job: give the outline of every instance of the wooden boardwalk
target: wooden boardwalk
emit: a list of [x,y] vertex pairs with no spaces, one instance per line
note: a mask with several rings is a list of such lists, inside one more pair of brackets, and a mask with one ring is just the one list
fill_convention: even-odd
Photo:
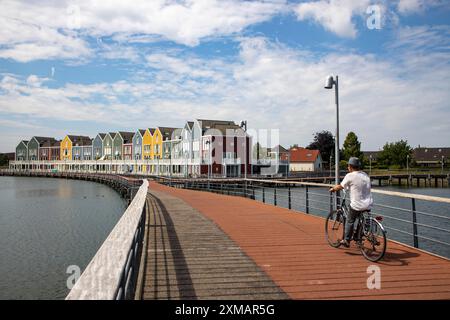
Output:
[[148,239],[146,267],[143,294],[143,299],[287,299],[288,297],[225,233],[209,219],[205,217],[182,200],[162,192],[150,190],[148,197],[150,205],[150,218],[148,226]]
[[172,188],[151,182],[149,198],[152,202],[144,293],[144,299],[220,299],[281,299],[285,298],[300,299],[450,299],[450,261],[390,241],[384,260],[376,264],[381,270],[381,289],[368,289],[367,284],[369,261],[365,260],[356,247],[335,249],[328,245],[324,236],[324,222],[322,218],[300,213],[247,199],[204,192]]

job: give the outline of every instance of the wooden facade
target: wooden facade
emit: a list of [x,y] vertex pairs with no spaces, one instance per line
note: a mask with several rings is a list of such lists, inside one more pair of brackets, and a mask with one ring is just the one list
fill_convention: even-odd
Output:
[[133,137],[133,159],[136,160],[142,160],[143,158],[143,140],[146,130],[142,129],[138,129],[140,130],[137,130]]
[[23,140],[21,141],[20,141],[16,148],[15,155],[15,160],[18,161],[27,161],[28,159],[28,145],[29,141],[27,140]]

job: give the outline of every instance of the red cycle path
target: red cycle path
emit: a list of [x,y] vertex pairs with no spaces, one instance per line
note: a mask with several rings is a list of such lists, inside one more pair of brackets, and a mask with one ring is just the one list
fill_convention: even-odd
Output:
[[[213,221],[258,265],[272,278],[275,283],[293,299],[450,299],[450,261],[401,244],[390,242],[384,260],[375,264],[365,260],[356,247],[334,249],[327,244],[324,235],[324,219],[244,198],[222,195],[206,192],[172,188],[151,182],[150,189],[164,192],[181,199],[189,205]],[[378,266],[381,272],[381,289],[367,289],[367,280],[369,276],[366,269],[372,264]]]

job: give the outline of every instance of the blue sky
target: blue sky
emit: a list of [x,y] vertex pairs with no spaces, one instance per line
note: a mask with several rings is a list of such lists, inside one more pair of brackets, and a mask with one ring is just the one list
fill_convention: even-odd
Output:
[[[315,131],[328,130],[334,132],[334,95],[322,88],[328,74],[339,74],[341,95],[341,137],[353,130],[359,137],[364,150],[378,150],[388,141],[407,139],[412,146],[450,146],[450,2],[439,0],[391,0],[239,1],[233,0],[173,1],[155,0],[134,2],[133,6],[120,1],[6,1],[1,2],[0,34],[0,152],[12,151],[20,139],[28,139],[34,135],[62,137],[67,134],[94,135],[99,132],[166,126],[182,127],[185,121],[195,118],[231,119],[237,122],[246,119],[251,129],[279,129],[281,144],[308,145]],[[368,28],[368,22],[379,22],[378,28]]]

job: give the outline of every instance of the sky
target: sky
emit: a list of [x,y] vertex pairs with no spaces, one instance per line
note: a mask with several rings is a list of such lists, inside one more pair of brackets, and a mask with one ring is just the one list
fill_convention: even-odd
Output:
[[450,146],[450,0],[361,0],[267,1],[207,0],[63,1],[41,1],[1,0],[0,8],[0,152],[12,152],[20,140],[38,136],[50,136],[62,139],[66,134],[95,135],[99,132],[132,131],[141,128],[162,126],[183,127],[186,120],[199,119],[247,120],[249,129],[279,129],[280,144],[306,146],[312,141],[314,132],[325,130],[335,132],[335,114],[334,91],[323,89],[327,75],[339,75],[340,128],[341,144],[349,130],[357,134],[364,150],[379,150],[387,142],[407,140],[411,146]]

